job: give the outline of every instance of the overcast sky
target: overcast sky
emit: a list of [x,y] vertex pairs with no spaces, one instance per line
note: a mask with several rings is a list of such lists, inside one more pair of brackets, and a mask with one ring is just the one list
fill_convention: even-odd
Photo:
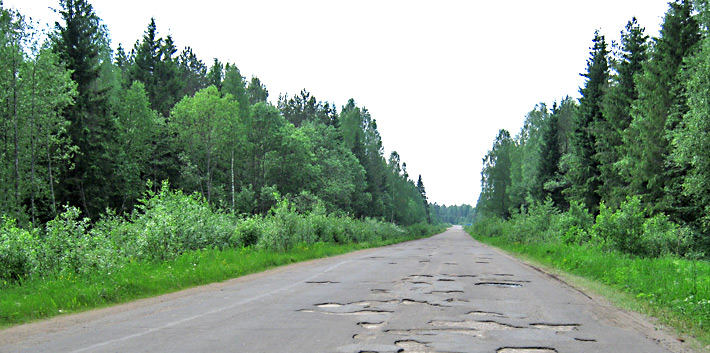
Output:
[[[449,205],[465,203],[475,205],[480,191],[481,162],[499,129],[506,128],[514,135],[519,131],[525,116],[538,102],[552,103],[568,95],[577,98],[594,31],[599,28],[608,41],[618,41],[623,27],[635,15],[649,35],[656,36],[668,5],[666,0],[531,1],[527,0],[489,1],[417,1],[361,0],[357,1],[313,0],[292,1],[258,0],[244,1],[190,0],[155,1],[147,0],[90,0],[95,10],[109,28],[114,48],[120,43],[129,50],[143,34],[151,17],[155,17],[160,37],[171,34],[179,50],[188,45],[209,66],[214,58],[236,64],[247,79],[256,74],[266,86],[274,103],[281,92],[294,95],[304,88],[319,100],[333,102],[340,108],[352,96],[358,105],[366,107],[377,121],[387,156],[393,149],[399,153],[412,178],[422,175],[430,201]],[[4,5],[42,22],[53,24],[58,18],[49,8],[58,8],[58,0],[1,0]]]

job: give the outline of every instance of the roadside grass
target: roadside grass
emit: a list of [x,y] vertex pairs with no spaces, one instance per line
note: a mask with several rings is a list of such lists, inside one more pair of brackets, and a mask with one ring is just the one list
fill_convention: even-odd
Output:
[[3,328],[68,313],[73,313],[167,293],[200,285],[222,281],[292,263],[342,254],[362,249],[383,246],[426,237],[422,235],[408,235],[375,242],[340,244],[328,243],[298,244],[288,251],[260,250],[248,248],[218,250],[212,249],[187,252],[172,260],[161,262],[130,262],[110,273],[97,273],[84,276],[64,275],[54,278],[35,278],[13,285],[0,286],[0,328]]
[[672,327],[682,334],[693,337],[705,349],[710,349],[710,264],[706,261],[693,261],[676,257],[644,258],[600,250],[591,246],[570,245],[558,243],[527,243],[511,242],[501,237],[488,237],[475,234],[475,238],[482,242],[521,256],[527,260],[557,269],[568,277],[572,277],[574,282],[608,298],[618,306],[658,318],[662,324]]

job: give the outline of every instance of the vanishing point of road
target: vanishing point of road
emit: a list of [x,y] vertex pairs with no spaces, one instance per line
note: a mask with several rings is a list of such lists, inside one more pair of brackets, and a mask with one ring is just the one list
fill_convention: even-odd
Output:
[[0,331],[0,352],[349,352],[475,352],[498,353],[606,352],[683,352],[674,339],[638,315],[617,309],[576,289],[555,277],[520,262],[474,240],[458,226],[430,238],[287,266],[258,274],[131,303],[16,327]]

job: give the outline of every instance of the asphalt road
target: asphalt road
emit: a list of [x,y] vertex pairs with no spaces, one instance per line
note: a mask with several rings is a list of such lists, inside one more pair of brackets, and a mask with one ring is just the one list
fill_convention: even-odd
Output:
[[640,316],[618,310],[577,290],[557,279],[476,242],[460,228],[453,228],[442,234],[426,239],[289,266],[255,275],[132,303],[22,326],[0,331],[0,352],[266,352],[471,352],[530,353],[571,352],[658,352],[683,351],[674,338],[658,330]]

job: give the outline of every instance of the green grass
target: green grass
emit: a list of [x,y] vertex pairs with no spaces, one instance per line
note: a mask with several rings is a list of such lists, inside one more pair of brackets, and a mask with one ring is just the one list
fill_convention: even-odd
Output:
[[256,250],[249,248],[217,250],[205,250],[185,253],[173,260],[163,262],[143,263],[130,262],[112,273],[104,274],[95,274],[82,277],[69,275],[53,278],[28,280],[19,284],[0,284],[0,329],[11,326],[66,313],[78,312],[147,297],[154,296],[204,284],[222,281],[279,266],[307,260],[342,254],[362,249],[387,245],[420,238],[416,236],[406,236],[373,243],[345,244],[319,243],[307,245],[301,244],[284,253],[268,250]]
[[704,346],[710,345],[710,264],[706,261],[692,261],[675,257],[651,258],[641,258],[613,252],[605,252],[592,247],[554,243],[512,243],[501,237],[473,236],[480,241],[533,261],[585,279],[585,286],[609,298],[618,305],[656,317],[663,323],[674,328],[680,333],[693,337]]

